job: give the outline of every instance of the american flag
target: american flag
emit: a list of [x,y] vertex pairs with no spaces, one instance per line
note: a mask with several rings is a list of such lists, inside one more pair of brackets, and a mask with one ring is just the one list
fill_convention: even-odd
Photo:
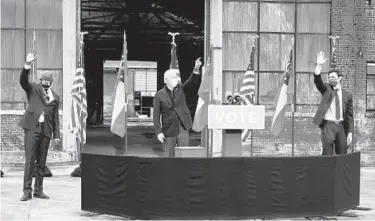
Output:
[[77,68],[73,81],[73,84],[71,92],[72,98],[71,110],[70,129],[76,136],[82,145],[86,143],[86,120],[88,115],[87,112],[87,99],[86,84],[84,74],[84,68]]
[[[242,99],[242,105],[253,105],[255,104],[254,100],[255,92],[255,75],[253,66],[253,58],[254,54],[253,53],[253,48],[255,47],[252,47],[248,66],[243,79],[241,85],[239,93],[241,95]],[[242,137],[242,142],[245,142],[251,134],[251,130],[247,129],[243,130]]]

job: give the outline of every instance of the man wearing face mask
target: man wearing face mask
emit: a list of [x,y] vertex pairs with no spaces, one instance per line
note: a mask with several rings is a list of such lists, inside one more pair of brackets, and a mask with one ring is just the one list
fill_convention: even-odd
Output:
[[29,80],[30,67],[35,58],[34,53],[29,53],[26,58],[26,62],[20,76],[20,84],[27,95],[28,103],[27,108],[20,122],[20,126],[24,129],[25,137],[24,143],[25,147],[25,164],[24,173],[23,196],[21,197],[21,201],[26,201],[32,199],[32,179],[35,166],[36,168],[35,181],[33,197],[44,199],[50,199],[43,191],[43,174],[45,167],[46,159],[49,145],[52,138],[58,141],[60,137],[59,116],[59,97],[50,87],[53,81],[52,74],[46,70],[41,74],[40,83],[31,83]]
[[323,155],[346,154],[348,147],[352,141],[352,136],[354,128],[353,109],[353,105],[352,94],[341,88],[342,73],[338,70],[330,70],[328,73],[328,77],[329,83],[323,83],[320,73],[322,66],[327,59],[325,57],[323,52],[319,52],[317,56],[317,64],[314,76],[314,82],[317,88],[322,95],[322,99],[316,114],[312,123],[319,125],[321,129],[321,138],[323,149]]
[[179,69],[169,69],[164,74],[164,80],[165,86],[155,94],[154,101],[154,109],[153,118],[156,136],[161,143],[163,143],[165,156],[175,157],[175,146],[189,146],[189,130],[192,126],[192,121],[189,109],[186,103],[185,93],[184,90],[194,83],[196,83],[199,77],[199,69],[202,64],[199,57],[195,62],[193,73],[187,81],[182,84],[179,75]]

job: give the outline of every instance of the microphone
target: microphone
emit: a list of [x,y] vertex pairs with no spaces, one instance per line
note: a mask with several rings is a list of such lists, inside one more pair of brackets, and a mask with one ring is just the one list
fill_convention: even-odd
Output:
[[234,98],[237,104],[238,102],[240,104],[242,100],[242,98],[240,94],[239,93],[235,93],[234,96]]
[[234,102],[233,96],[232,95],[230,91],[227,91],[225,95],[226,98],[229,102],[233,104]]

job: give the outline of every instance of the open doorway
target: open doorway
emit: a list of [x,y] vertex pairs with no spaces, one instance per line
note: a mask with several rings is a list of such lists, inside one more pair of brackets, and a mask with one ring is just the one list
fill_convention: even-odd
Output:
[[[81,31],[89,32],[85,37],[85,61],[88,107],[88,122],[86,151],[105,154],[147,156],[163,156],[161,143],[155,138],[152,120],[152,103],[155,92],[163,87],[163,74],[169,68],[171,57],[171,45],[172,37],[167,33],[174,32],[180,33],[176,38],[178,63],[182,80],[187,80],[194,66],[194,62],[197,57],[203,57],[204,44],[203,40],[204,20],[204,1],[179,1],[177,5],[175,1],[168,0],[156,1],[120,1],[81,1]],[[123,48],[124,30],[126,34],[127,50],[127,62],[129,77],[127,87],[132,87],[128,106],[127,141],[128,147],[126,152],[124,138],[117,136],[110,131],[110,127],[112,115],[112,97]],[[194,117],[197,100],[198,83],[194,88],[189,89],[186,96],[191,116]],[[190,145],[200,145],[200,133],[190,132]]]

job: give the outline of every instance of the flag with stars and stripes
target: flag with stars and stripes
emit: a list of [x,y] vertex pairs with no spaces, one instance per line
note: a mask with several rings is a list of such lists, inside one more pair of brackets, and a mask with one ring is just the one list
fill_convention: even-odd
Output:
[[[253,51],[254,47],[252,47],[249,62],[247,68],[240,86],[240,89],[239,94],[241,95],[242,99],[241,104],[244,105],[254,105],[255,103],[254,96],[255,98],[255,80],[254,63],[253,61],[254,55]],[[242,133],[242,142],[245,142],[251,134],[251,130],[249,129],[245,129]]]
[[84,69],[79,67],[76,71],[75,75],[73,79],[73,84],[71,92],[72,99],[71,108],[71,115],[69,128],[72,133],[76,136],[81,144],[82,145],[86,143],[86,120],[88,115],[87,112],[87,98],[86,85],[84,73]]
[[286,105],[294,100],[293,99],[294,89],[293,80],[290,79],[294,79],[293,72],[292,64],[293,56],[293,47],[290,52],[290,55],[287,63],[287,67],[285,73],[284,71],[281,87],[279,91],[276,103],[276,108],[273,117],[271,127],[271,131],[273,135],[278,136],[280,135],[284,128],[284,121]]
[[124,137],[126,133],[126,106],[127,108],[125,93],[125,82],[124,84],[125,71],[127,71],[127,55],[126,57],[127,49],[127,45],[125,31],[124,33],[123,52],[115,86],[114,92],[112,96],[112,103],[113,107],[112,111],[111,128],[110,127],[111,132],[121,137]]

